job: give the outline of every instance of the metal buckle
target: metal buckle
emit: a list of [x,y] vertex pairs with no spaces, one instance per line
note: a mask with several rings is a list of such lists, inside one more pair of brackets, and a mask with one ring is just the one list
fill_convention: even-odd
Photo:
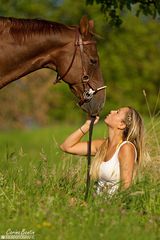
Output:
[[90,88],[90,89],[84,92],[83,95],[84,99],[87,100],[91,100],[93,96],[93,94],[96,92]]
[[87,89],[83,94],[84,99],[89,101],[90,100],[92,99],[93,95],[97,92],[106,88],[108,86],[103,86],[99,88],[98,88],[95,90],[94,91],[91,87],[88,91]]

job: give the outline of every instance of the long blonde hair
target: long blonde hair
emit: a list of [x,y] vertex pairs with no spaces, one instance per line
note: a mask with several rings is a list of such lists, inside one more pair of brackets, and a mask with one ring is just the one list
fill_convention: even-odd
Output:
[[[124,122],[126,126],[123,132],[123,141],[128,141],[132,142],[135,146],[137,151],[137,164],[139,165],[141,162],[142,158],[143,144],[144,128],[143,121],[140,115],[134,108],[130,107],[128,107],[129,111],[127,112],[125,117]],[[99,171],[100,165],[105,159],[106,154],[108,146],[108,139],[106,139],[101,146],[93,160],[91,164],[90,173],[91,178],[94,179],[98,179],[99,175]]]

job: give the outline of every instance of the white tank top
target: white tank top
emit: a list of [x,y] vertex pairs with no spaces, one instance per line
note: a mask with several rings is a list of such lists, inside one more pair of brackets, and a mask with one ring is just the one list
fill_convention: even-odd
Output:
[[105,162],[102,162],[100,166],[99,173],[99,179],[98,184],[101,188],[102,187],[106,184],[111,187],[108,188],[108,193],[111,194],[115,192],[118,189],[120,180],[120,169],[118,156],[120,148],[124,145],[124,144],[129,143],[133,145],[135,150],[135,161],[136,163],[137,155],[137,151],[134,144],[129,141],[123,141],[116,150],[112,158]]

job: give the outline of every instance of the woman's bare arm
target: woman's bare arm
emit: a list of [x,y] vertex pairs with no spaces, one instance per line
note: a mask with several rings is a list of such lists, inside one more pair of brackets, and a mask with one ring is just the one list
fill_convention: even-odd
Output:
[[[87,120],[84,125],[83,125],[69,136],[66,139],[60,146],[60,148],[64,151],[72,154],[83,155],[87,155],[88,147],[88,142],[82,141],[81,143],[81,140],[85,133],[89,132],[90,120]],[[98,139],[100,140],[96,140],[92,141],[91,148],[91,154],[94,155],[95,155],[97,151],[100,146],[104,141],[103,139]],[[97,117],[94,124],[98,123],[99,117]]]
[[133,174],[135,162],[135,150],[133,145],[129,143],[125,143],[120,149],[119,154],[120,170],[120,177],[123,189],[127,189],[132,183]]

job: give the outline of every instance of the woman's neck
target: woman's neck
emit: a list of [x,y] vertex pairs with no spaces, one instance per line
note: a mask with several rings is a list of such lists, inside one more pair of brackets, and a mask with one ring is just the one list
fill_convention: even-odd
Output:
[[122,142],[123,141],[123,137],[122,132],[121,130],[109,128],[108,135],[108,142],[109,146],[113,147],[111,146],[116,146]]

